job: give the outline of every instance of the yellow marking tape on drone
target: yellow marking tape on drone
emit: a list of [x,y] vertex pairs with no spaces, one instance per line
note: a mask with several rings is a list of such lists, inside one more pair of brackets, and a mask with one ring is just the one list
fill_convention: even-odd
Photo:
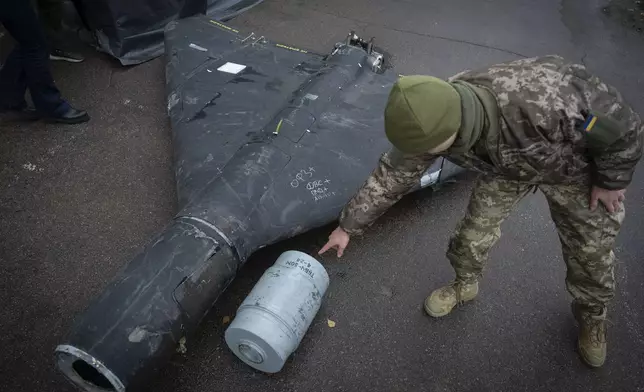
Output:
[[275,131],[273,132],[275,135],[279,134],[279,132],[281,128],[283,122],[283,118],[282,120],[281,118],[277,126]]
[[210,20],[211,23],[217,26],[230,31],[235,32],[233,33],[238,33],[239,31],[228,26],[213,20]]
[[302,53],[309,53],[305,50],[285,45],[279,44],[275,44],[275,46],[281,48]]

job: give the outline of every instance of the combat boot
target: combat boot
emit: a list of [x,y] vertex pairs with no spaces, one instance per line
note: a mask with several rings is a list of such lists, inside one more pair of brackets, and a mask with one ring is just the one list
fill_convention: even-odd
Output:
[[599,311],[586,308],[573,301],[572,310],[574,315],[579,325],[578,350],[583,361],[589,366],[594,368],[601,367],[605,362],[607,350],[606,331],[606,307]]
[[478,282],[470,283],[466,283],[458,280],[448,285],[440,288],[432,292],[430,296],[425,300],[424,307],[426,313],[433,317],[443,317],[450,313],[455,306],[459,305],[472,300],[477,296],[479,288]]

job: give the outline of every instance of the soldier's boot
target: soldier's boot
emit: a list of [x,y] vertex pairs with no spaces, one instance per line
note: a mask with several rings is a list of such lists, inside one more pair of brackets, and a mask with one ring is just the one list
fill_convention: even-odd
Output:
[[606,334],[607,330],[606,325],[606,308],[599,311],[595,311],[588,309],[573,301],[572,307],[572,311],[579,325],[578,350],[583,361],[589,366],[594,368],[601,367],[604,363],[606,358],[607,348]]
[[433,317],[441,317],[445,316],[451,312],[453,308],[464,303],[472,300],[477,296],[479,288],[478,282],[468,283],[458,280],[448,285],[440,288],[432,292],[430,296],[426,298],[424,305],[425,312]]

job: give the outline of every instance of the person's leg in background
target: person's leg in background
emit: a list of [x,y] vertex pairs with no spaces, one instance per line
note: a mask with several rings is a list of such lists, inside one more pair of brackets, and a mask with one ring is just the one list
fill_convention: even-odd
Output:
[[84,61],[84,57],[77,53],[67,50],[64,46],[63,17],[63,0],[34,0],[33,2],[37,8],[40,20],[47,34],[50,50],[50,59],[78,63]]
[[25,107],[24,95],[28,87],[35,107],[39,115],[50,121],[66,123],[78,123],[88,121],[90,116],[84,111],[74,109],[63,99],[53,80],[49,67],[49,55],[46,41],[42,27],[29,1],[19,0],[1,0],[0,5],[0,21],[16,42],[15,48],[0,72],[0,102],[2,111],[21,110]]
[[[7,58],[4,64],[0,70],[0,111],[9,111],[7,110],[19,111],[27,109],[27,103],[25,100],[25,95],[27,87],[25,72],[23,66],[22,52],[17,44]],[[0,5],[0,23],[2,20],[2,5]]]
[[534,185],[483,175],[477,182],[474,187],[465,217],[459,223],[450,241],[447,254],[456,275],[455,281],[451,284],[435,290],[425,301],[425,312],[434,317],[441,317],[449,314],[456,305],[474,299],[478,293],[478,283],[481,277],[490,250],[501,236],[501,225],[519,201],[534,188]]
[[91,30],[90,25],[87,19],[86,20],[85,8],[83,2],[80,0],[71,0],[82,24],[82,27],[87,30]]
[[594,212],[590,210],[589,200],[591,191],[589,186],[562,185],[560,186],[540,186],[548,201],[553,219],[556,225],[562,246],[563,256],[567,266],[566,286],[573,298],[573,313],[580,326],[578,344],[579,354],[588,365],[595,367],[603,366],[606,356],[606,326],[607,306],[614,296],[615,290],[615,280],[614,273],[615,257],[613,248],[625,215],[623,204],[621,211],[613,213],[608,212],[601,203]]

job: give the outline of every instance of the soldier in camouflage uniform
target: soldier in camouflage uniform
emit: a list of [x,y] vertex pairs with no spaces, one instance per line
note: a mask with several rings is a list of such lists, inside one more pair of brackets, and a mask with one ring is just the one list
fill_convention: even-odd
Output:
[[510,62],[475,71],[465,71],[445,81],[427,76],[401,77],[392,89],[385,111],[385,131],[394,148],[382,156],[376,169],[342,211],[339,224],[320,253],[335,247],[340,257],[348,244],[350,236],[359,234],[416,185],[425,171],[437,157],[441,156],[463,167],[481,172],[465,214],[449,244],[447,256],[456,273],[456,281],[434,291],[425,302],[425,312],[434,317],[446,316],[457,305],[475,299],[490,248],[499,240],[501,223],[527,193],[540,189],[545,195],[558,231],[567,268],[566,286],[573,298],[573,312],[580,326],[578,345],[581,357],[589,366],[598,367],[604,363],[606,355],[606,308],[615,291],[613,246],[625,214],[623,203],[625,190],[631,181],[635,167],[642,154],[644,128],[640,118],[625,102],[616,90],[588,72],[584,66],[569,63],[556,55]]

